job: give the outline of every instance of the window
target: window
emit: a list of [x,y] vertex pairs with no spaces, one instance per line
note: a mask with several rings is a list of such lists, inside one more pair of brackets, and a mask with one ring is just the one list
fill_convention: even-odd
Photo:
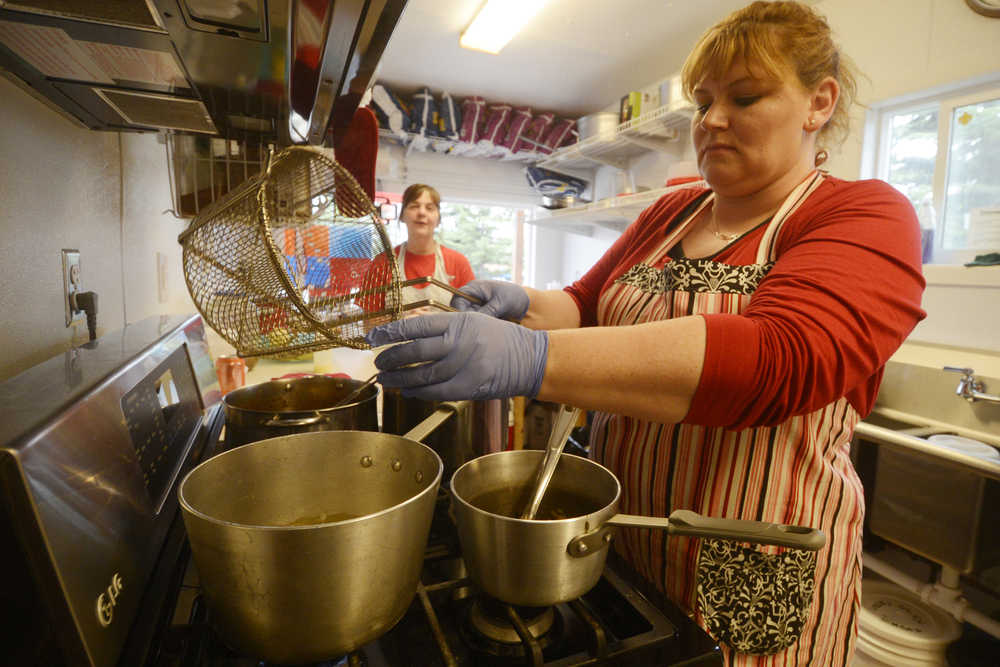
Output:
[[1000,251],[1000,87],[953,91],[904,102],[884,105],[874,111],[877,124],[874,176],[890,183],[906,195],[914,205],[923,230],[924,262],[955,264],[967,262],[980,254]]
[[[518,282],[524,278],[517,265],[524,255],[518,235],[519,222],[526,220],[526,210],[502,206],[441,202],[441,222],[436,235],[440,242],[466,256],[477,279],[498,279]],[[397,218],[388,225],[389,238],[394,246],[406,241],[407,233],[405,224]]]

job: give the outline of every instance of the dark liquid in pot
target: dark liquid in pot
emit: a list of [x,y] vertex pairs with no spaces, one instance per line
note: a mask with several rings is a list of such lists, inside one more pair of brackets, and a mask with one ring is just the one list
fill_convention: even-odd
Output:
[[[579,517],[598,511],[604,507],[603,503],[575,492],[549,486],[534,517],[537,520],[555,520]],[[481,510],[506,517],[519,518],[530,498],[532,487],[527,486],[513,489],[499,489],[487,492],[467,500],[470,504]]]

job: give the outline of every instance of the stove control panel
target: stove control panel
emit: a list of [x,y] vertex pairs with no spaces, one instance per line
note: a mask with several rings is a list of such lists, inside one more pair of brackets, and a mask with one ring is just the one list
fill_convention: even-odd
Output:
[[121,398],[121,406],[143,477],[144,484],[155,513],[160,511],[182,462],[185,446],[201,419],[201,406],[198,389],[189,363],[186,345],[182,345]]

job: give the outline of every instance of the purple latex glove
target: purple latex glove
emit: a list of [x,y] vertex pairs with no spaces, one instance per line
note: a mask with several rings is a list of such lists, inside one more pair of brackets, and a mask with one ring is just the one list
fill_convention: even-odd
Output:
[[453,296],[451,300],[451,306],[459,311],[466,311],[479,312],[496,318],[517,321],[523,319],[529,308],[529,297],[524,288],[511,282],[490,280],[474,280],[461,287],[461,291],[480,298],[484,301],[484,305],[476,305],[458,295]]
[[[380,370],[379,381],[383,386],[401,388],[403,396],[431,400],[477,400],[518,396],[536,397],[542,382],[548,353],[548,332],[536,331],[479,313],[464,312],[435,314],[399,320],[372,329],[366,336],[368,343],[374,347],[406,341],[381,352],[375,359],[375,365]],[[415,367],[403,368],[410,364],[421,364]]]

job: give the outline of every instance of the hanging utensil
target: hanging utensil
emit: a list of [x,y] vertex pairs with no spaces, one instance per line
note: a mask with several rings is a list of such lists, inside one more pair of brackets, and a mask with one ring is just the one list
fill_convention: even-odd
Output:
[[546,449],[538,470],[533,487],[533,492],[521,515],[522,519],[534,519],[566,443],[580,413],[580,409],[565,405],[561,405],[554,419]]
[[378,377],[379,373],[377,372],[372,375],[354,390],[339,400],[331,407],[336,408],[348,404],[362,393],[366,389],[375,383]]

